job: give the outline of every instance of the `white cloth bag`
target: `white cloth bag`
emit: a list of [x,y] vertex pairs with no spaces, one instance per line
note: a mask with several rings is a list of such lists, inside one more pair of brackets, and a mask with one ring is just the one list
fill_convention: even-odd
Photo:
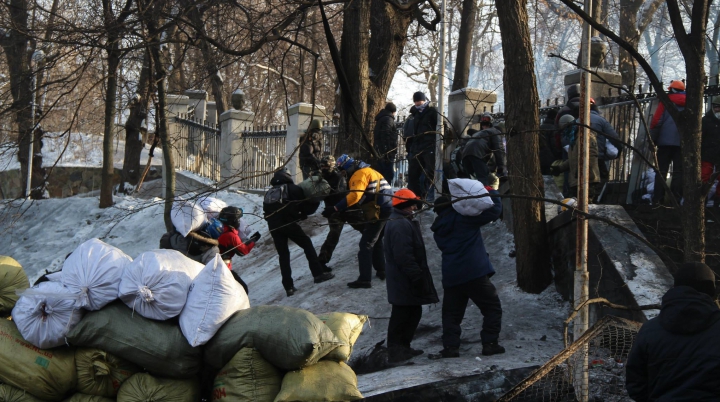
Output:
[[171,211],[171,220],[176,230],[184,237],[185,237],[191,232],[201,228],[206,224],[206,215],[202,207],[193,201],[188,201],[180,200],[174,202]]
[[467,216],[475,216],[479,215],[484,211],[494,206],[492,199],[488,196],[476,198],[471,198],[457,201],[458,198],[463,198],[467,197],[480,196],[488,193],[484,185],[479,181],[470,179],[459,178],[448,180],[449,188],[451,196],[452,205],[455,210],[462,215]]
[[220,213],[222,209],[228,206],[225,202],[219,199],[212,197],[208,197],[199,198],[199,203],[206,215],[208,220],[215,218]]

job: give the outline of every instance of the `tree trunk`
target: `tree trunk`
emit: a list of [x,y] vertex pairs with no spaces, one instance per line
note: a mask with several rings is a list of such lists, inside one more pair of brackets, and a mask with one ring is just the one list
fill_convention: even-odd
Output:
[[464,88],[468,86],[469,78],[471,51],[472,53],[472,41],[475,28],[477,9],[477,5],[476,0],[463,0],[459,33],[458,39],[455,70],[452,87],[452,91]]
[[130,111],[128,118],[125,124],[125,150],[120,191],[128,194],[128,190],[124,188],[126,183],[132,186],[138,184],[142,170],[140,161],[141,157],[141,153],[144,148],[142,129],[142,124],[147,118],[151,94],[150,87],[151,63],[149,51],[145,50],[143,58],[143,61],[135,97],[129,107]]
[[108,72],[105,105],[104,133],[103,142],[103,163],[101,176],[100,197],[100,208],[106,208],[113,205],[113,187],[114,165],[114,146],[113,142],[114,132],[114,124],[116,113],[117,79],[117,73],[120,62],[120,55],[118,39],[115,35],[109,35],[108,40],[110,47],[107,51],[108,57]]
[[211,85],[211,89],[216,105],[217,115],[219,116],[227,110],[228,104],[225,92],[223,79],[220,74],[218,63],[216,59],[218,52],[213,50],[207,41],[202,38],[206,35],[205,24],[201,10],[196,7],[190,7],[189,16],[192,22],[201,33],[201,38],[198,39],[203,58],[203,64]]
[[[535,133],[539,124],[539,101],[534,70],[534,63],[525,0],[495,0],[499,21],[505,65],[503,78],[505,98],[506,129],[508,134],[508,166],[511,191],[515,194],[543,198],[544,194],[543,179],[540,170],[538,137]],[[542,201],[514,199],[512,203],[513,228],[517,253],[516,264],[518,286],[524,291],[532,293],[541,293],[552,281],[550,258],[544,215],[544,205]]]

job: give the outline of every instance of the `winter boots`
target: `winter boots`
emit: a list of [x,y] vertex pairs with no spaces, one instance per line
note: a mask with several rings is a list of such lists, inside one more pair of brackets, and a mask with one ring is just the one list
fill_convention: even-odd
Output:
[[440,352],[428,355],[428,359],[434,360],[446,358],[458,358],[459,356],[459,349],[457,348],[443,348]]
[[483,343],[483,348],[482,353],[484,356],[488,356],[492,355],[505,353],[505,348],[500,345],[499,345],[497,341],[493,342],[487,343]]
[[397,363],[405,361],[420,355],[425,352],[422,350],[413,349],[409,347],[399,346],[388,346],[388,363]]
[[326,281],[331,279],[335,277],[334,273],[329,272],[325,272],[322,274],[314,277],[314,283],[318,284]]
[[354,289],[367,288],[371,288],[372,286],[371,282],[369,281],[365,281],[357,280],[347,284],[347,286]]

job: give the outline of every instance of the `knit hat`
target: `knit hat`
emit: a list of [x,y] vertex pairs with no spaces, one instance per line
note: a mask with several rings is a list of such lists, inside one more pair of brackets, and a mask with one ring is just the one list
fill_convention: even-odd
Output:
[[420,91],[413,93],[413,102],[422,101],[427,101],[427,99],[424,93]]
[[704,263],[695,262],[693,263],[684,263],[674,275],[674,286],[689,286],[702,293],[708,294],[708,295],[715,298],[716,289],[714,272]]
[[450,201],[451,202],[450,198],[444,195],[439,197],[434,200],[434,206],[433,211],[437,214],[438,214],[444,210],[451,207]]
[[395,113],[397,110],[396,106],[394,103],[390,102],[388,102],[385,107],[384,110],[385,110],[390,113]]

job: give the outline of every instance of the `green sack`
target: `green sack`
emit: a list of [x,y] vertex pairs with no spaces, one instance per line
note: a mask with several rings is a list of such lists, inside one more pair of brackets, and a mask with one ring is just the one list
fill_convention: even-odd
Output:
[[23,269],[19,263],[11,257],[5,256],[0,256],[0,317],[4,317],[9,316],[19,297],[16,292],[29,288],[29,281]]
[[257,306],[235,313],[205,346],[204,353],[204,361],[211,370],[218,371],[227,364],[234,355],[243,347],[255,347],[268,362],[283,370],[295,370],[315,363],[338,346],[345,345],[316,317],[306,310],[282,306]]
[[40,349],[26,342],[22,337],[13,321],[0,318],[0,383],[5,383],[45,400],[60,400],[71,390],[75,387],[77,381],[75,365],[74,349],[63,346],[47,350]]
[[216,376],[213,388],[212,401],[242,402],[273,402],[280,390],[283,374],[276,368],[269,363],[253,348],[242,348]]
[[325,179],[320,176],[311,176],[306,179],[297,185],[303,190],[305,197],[309,199],[314,198],[322,198],[330,194],[331,190],[331,186]]
[[77,393],[62,402],[114,402],[116,399],[111,398],[93,395],[88,395],[80,393]]
[[84,394],[108,397],[112,397],[116,396],[121,384],[130,377],[141,370],[138,366],[99,349],[89,348],[77,348],[75,352],[75,357],[78,381],[76,390]]
[[157,378],[145,373],[139,373],[134,375],[122,384],[118,393],[117,401],[126,402],[196,402],[201,400],[200,393],[200,386],[196,379],[181,380]]
[[39,399],[28,393],[24,391],[11,386],[7,384],[0,384],[0,402],[43,402],[43,400]]
[[335,336],[346,344],[335,349],[326,355],[323,359],[339,361],[348,361],[352,352],[353,346],[360,335],[364,324],[369,317],[365,315],[358,315],[350,313],[335,312],[333,313],[318,314],[317,317],[332,331]]
[[274,402],[333,401],[351,401],[364,398],[357,387],[357,378],[353,370],[345,363],[326,360],[300,370],[288,372],[283,379],[281,390]]
[[97,348],[123,358],[143,368],[155,375],[172,378],[190,378],[199,372],[201,360],[201,350],[190,346],[175,320],[157,321],[145,318],[134,312],[121,301],[116,301],[97,311],[87,313],[84,317],[69,333],[67,338],[71,345]]

